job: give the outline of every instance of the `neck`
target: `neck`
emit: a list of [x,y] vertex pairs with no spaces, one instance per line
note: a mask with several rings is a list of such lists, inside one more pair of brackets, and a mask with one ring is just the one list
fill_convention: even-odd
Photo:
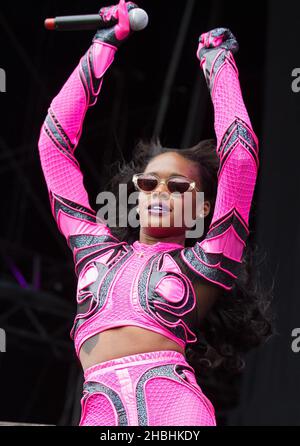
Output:
[[139,241],[142,243],[152,245],[158,242],[169,243],[173,243],[182,244],[184,247],[185,241],[185,234],[173,236],[172,235],[160,237],[156,237],[152,235],[145,233],[141,228],[140,233]]

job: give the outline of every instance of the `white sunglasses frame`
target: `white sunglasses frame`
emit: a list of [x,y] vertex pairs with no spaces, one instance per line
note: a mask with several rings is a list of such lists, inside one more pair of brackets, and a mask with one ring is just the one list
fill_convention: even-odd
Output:
[[[181,177],[178,175],[171,175],[171,176],[167,178],[161,179],[156,175],[151,173],[151,175],[157,179],[158,183],[154,190],[150,191],[145,191],[140,188],[137,183],[139,176],[144,175],[146,175],[144,173],[140,173],[138,174],[134,174],[132,178],[132,182],[134,183],[136,189],[141,192],[146,193],[153,193],[157,188],[160,184],[165,184],[168,189],[170,193],[172,193],[169,189],[167,183],[170,179]],[[183,176],[182,177],[190,182],[190,185],[188,190],[182,193],[182,194],[190,191],[195,190],[200,193],[200,191],[197,187],[195,181]]]

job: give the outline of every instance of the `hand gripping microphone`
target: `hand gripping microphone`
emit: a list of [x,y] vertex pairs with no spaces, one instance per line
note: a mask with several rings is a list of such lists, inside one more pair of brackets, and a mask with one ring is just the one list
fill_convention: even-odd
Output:
[[[65,16],[61,16],[53,18],[47,18],[44,23],[46,30],[68,31],[85,30],[107,28],[112,27],[118,23],[118,19],[112,16],[109,20],[105,20],[102,15],[96,14],[89,15],[83,15]],[[148,24],[148,17],[147,12],[140,8],[134,8],[128,12],[131,30],[135,31],[139,31],[145,28]]]

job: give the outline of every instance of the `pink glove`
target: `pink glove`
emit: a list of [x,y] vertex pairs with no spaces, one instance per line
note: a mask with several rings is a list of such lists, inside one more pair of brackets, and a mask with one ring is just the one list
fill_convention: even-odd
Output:
[[[214,64],[217,57],[221,64],[226,56],[226,54],[231,51],[232,55],[238,51],[239,47],[238,43],[235,37],[229,29],[225,28],[216,28],[208,32],[201,34],[197,51],[197,57],[200,61],[200,65],[204,72],[207,82],[210,88],[212,86],[210,81],[213,77],[212,69],[215,73],[219,67]],[[223,54],[221,54],[223,49]]]
[[119,21],[116,25],[106,28],[102,28],[97,31],[94,37],[93,41],[97,40],[111,45],[118,48],[121,44],[132,32],[130,28],[130,25],[128,12],[138,7],[139,6],[132,2],[125,2],[125,0],[120,0],[118,5],[104,7],[99,10],[99,14],[103,20],[109,22],[113,17]]

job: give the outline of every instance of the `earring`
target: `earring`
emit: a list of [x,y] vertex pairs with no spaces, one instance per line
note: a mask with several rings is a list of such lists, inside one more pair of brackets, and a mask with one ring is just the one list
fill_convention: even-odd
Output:
[[138,215],[140,211],[138,207],[136,207],[136,211]]

